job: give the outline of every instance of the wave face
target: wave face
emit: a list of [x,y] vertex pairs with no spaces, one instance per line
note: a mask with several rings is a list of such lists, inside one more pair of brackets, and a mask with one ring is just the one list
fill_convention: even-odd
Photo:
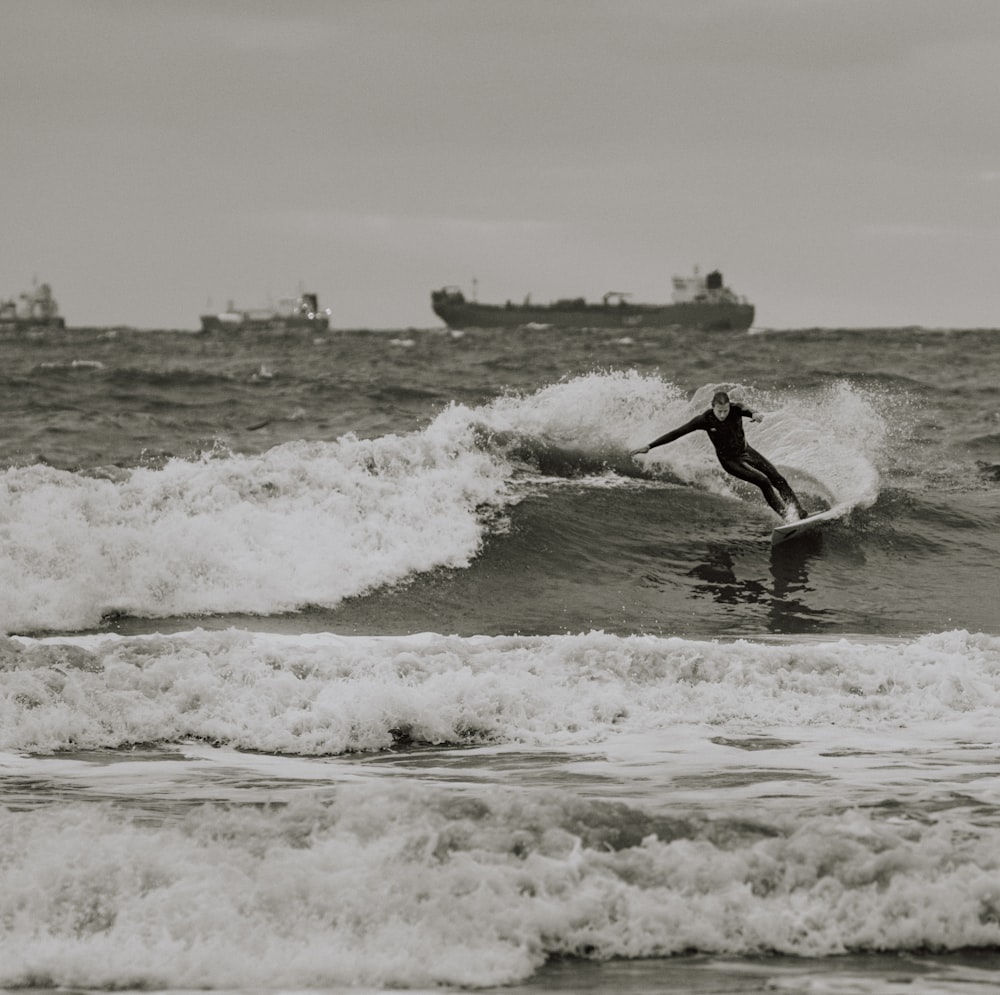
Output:
[[[408,330],[303,336],[197,336],[105,330],[53,332],[10,340],[0,381],[6,433],[0,443],[0,987],[46,989],[380,991],[415,990],[692,992],[746,990],[883,992],[900,983],[946,993],[1000,988],[1000,751],[1000,644],[996,589],[1000,515],[999,338],[985,331],[819,331],[693,337],[684,331],[459,333]],[[765,416],[746,427],[749,441],[782,469],[808,509],[836,508],[833,522],[805,539],[771,548],[774,516],[758,491],[723,474],[703,434],[630,459],[628,453],[704,409],[719,386]]]
[[[171,458],[154,465],[68,470],[42,464],[9,467],[0,477],[0,519],[7,538],[0,617],[5,632],[78,631],[120,616],[149,619],[313,612],[328,626],[363,624],[367,632],[420,631],[434,615],[465,633],[565,631],[594,626],[620,631],[744,632],[725,603],[767,605],[769,621],[756,609],[744,621],[774,631],[867,628],[855,599],[859,578],[843,574],[846,559],[869,573],[865,587],[892,588],[904,610],[886,622],[897,631],[914,631],[927,608],[905,592],[920,572],[912,557],[941,556],[947,531],[975,529],[975,540],[955,550],[956,570],[988,569],[998,545],[992,529],[930,495],[885,485],[912,443],[894,430],[881,393],[841,380],[792,392],[727,384],[735,395],[767,415],[752,439],[783,470],[808,507],[841,509],[821,551],[814,544],[769,555],[766,541],[772,517],[756,489],[724,475],[701,432],[631,461],[627,449],[703,409],[715,385],[705,385],[690,397],[658,376],[626,371],[586,374],[528,392],[508,393],[481,405],[449,404],[420,429],[398,435],[278,444],[259,453],[240,454],[221,446],[193,458]],[[962,612],[948,602],[949,620],[977,628],[988,605],[969,597]],[[912,555],[905,565],[892,555],[901,549]]]

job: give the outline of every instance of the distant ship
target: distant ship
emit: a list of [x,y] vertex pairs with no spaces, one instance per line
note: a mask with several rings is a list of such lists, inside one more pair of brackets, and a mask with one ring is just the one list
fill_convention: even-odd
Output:
[[38,284],[36,279],[30,292],[24,292],[16,299],[0,300],[0,330],[26,330],[36,328],[65,328],[65,320],[59,313],[58,305],[52,294],[50,285],[46,283]]
[[715,269],[702,277],[696,266],[693,276],[673,276],[672,302],[668,304],[633,303],[628,300],[630,294],[617,291],[607,292],[600,302],[587,303],[584,298],[563,299],[547,304],[533,304],[528,297],[523,303],[485,304],[467,300],[459,288],[451,286],[431,292],[432,310],[451,328],[511,328],[531,325],[582,328],[681,328],[708,331],[746,331],[754,321],[755,307],[725,286],[721,272]]
[[202,332],[227,331],[251,331],[255,330],[276,331],[306,330],[325,331],[329,329],[330,309],[320,310],[317,295],[313,293],[303,293],[294,298],[281,298],[275,307],[248,309],[237,309],[231,301],[225,311],[200,315]]

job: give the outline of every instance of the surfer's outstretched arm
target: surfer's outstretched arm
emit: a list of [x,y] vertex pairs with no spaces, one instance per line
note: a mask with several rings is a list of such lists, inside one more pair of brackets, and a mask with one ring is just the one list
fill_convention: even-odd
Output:
[[704,414],[700,414],[681,426],[662,435],[649,444],[629,452],[631,456],[647,453],[653,448],[670,443],[681,437],[704,427]]

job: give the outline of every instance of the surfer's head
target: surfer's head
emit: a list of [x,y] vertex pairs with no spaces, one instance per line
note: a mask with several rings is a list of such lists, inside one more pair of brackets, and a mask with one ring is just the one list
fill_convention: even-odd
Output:
[[728,394],[723,391],[717,391],[712,398],[712,409],[718,419],[723,421],[728,416],[730,409],[730,399]]

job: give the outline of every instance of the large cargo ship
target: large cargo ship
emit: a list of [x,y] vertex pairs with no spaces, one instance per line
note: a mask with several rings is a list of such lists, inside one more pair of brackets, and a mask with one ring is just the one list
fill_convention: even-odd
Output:
[[26,330],[40,328],[65,328],[65,320],[59,313],[58,305],[52,293],[50,285],[46,283],[38,284],[36,279],[31,290],[20,294],[18,298],[0,299],[0,330]]
[[231,301],[226,310],[221,312],[202,314],[200,318],[202,332],[231,331],[282,331],[305,330],[325,331],[329,329],[330,309],[320,310],[317,295],[313,293],[301,293],[297,298],[281,298],[276,306],[251,309],[237,309]]
[[682,328],[706,331],[746,331],[754,321],[754,306],[725,286],[721,272],[714,270],[703,276],[696,267],[693,276],[674,276],[672,300],[669,304],[634,303],[629,300],[630,294],[616,291],[607,292],[599,302],[588,303],[584,298],[563,299],[545,304],[534,304],[527,298],[523,303],[485,304],[468,300],[459,288],[450,286],[432,292],[431,298],[433,311],[451,328],[511,328],[527,326],[544,326],[586,328]]

